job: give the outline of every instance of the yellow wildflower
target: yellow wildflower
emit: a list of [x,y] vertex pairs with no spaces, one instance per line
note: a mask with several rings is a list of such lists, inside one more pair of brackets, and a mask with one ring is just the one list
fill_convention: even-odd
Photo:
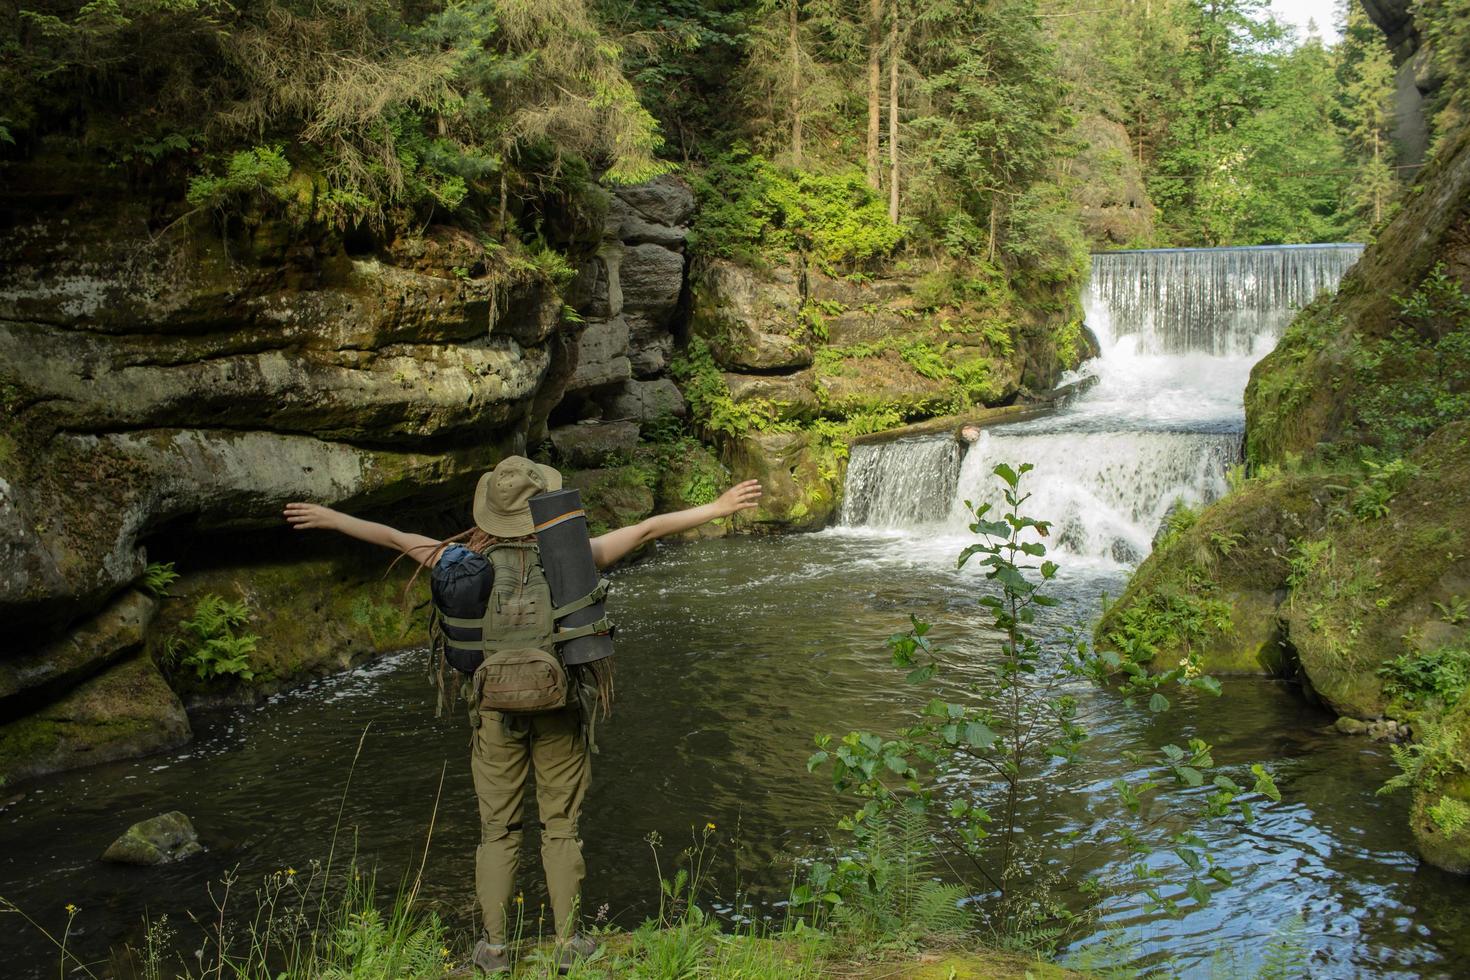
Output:
[[69,902],[64,908],[69,915],[74,915],[80,910],[77,906]]
[[705,832],[712,832],[716,830],[716,824],[713,822],[708,822],[705,826]]
[[289,877],[293,877],[297,874],[296,870],[292,867],[288,867],[284,873]]

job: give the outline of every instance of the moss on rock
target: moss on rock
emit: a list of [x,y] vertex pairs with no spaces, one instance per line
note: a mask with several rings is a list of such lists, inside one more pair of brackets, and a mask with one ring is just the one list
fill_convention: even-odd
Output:
[[1197,657],[1201,668],[1211,673],[1284,674],[1292,669],[1290,652],[1285,648],[1277,620],[1291,573],[1290,556],[1293,542],[1316,532],[1325,522],[1328,509],[1337,492],[1330,477],[1282,476],[1248,482],[1234,493],[1206,508],[1192,525],[1164,539],[1132,577],[1123,595],[1108,608],[1095,630],[1099,644],[1169,668],[1187,656]]
[[1380,671],[1385,663],[1400,654],[1427,651],[1465,638],[1465,626],[1446,622],[1442,608],[1470,596],[1470,451],[1470,422],[1445,426],[1410,458],[1401,483],[1376,486],[1371,480],[1355,489],[1318,537],[1299,543],[1294,554],[1296,569],[1291,596],[1283,611],[1290,641],[1298,653],[1303,671],[1318,695],[1338,713],[1361,718],[1380,717],[1389,708]]
[[346,540],[287,538],[288,531],[261,535],[248,549],[239,542],[216,542],[217,550],[231,554],[231,563],[214,567],[187,569],[171,588],[173,596],[153,623],[148,636],[148,652],[163,663],[173,663],[169,642],[179,635],[179,622],[192,615],[199,598],[211,593],[246,604],[251,618],[235,632],[256,636],[255,651],[249,656],[254,678],[248,681],[230,677],[200,678],[194,670],[176,664],[170,668],[170,681],[191,703],[250,702],[273,692],[341,670],[379,654],[425,643],[427,583],[423,577],[407,597],[403,591],[415,567],[405,559],[389,572],[390,556],[381,550]]
[[75,688],[62,699],[30,715],[0,727],[0,780],[7,783],[64,770],[144,755],[188,743],[193,734],[181,703],[147,654],[138,654]]
[[1420,855],[1428,862],[1443,869],[1460,873],[1470,873],[1470,691],[1437,723],[1421,727],[1419,745],[1394,752],[1405,771],[1404,781],[1411,783],[1412,797],[1410,824]]

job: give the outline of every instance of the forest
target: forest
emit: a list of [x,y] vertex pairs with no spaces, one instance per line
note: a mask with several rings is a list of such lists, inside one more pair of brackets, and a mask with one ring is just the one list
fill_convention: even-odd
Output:
[[[812,978],[1440,976],[1470,950],[1470,160],[1470,0],[1337,0],[1330,24],[1293,27],[1260,0],[21,0],[0,8],[0,602],[0,959],[14,976],[355,978],[489,976]],[[485,519],[503,465],[547,495],[565,487],[607,578],[574,603],[555,593],[548,546]],[[540,603],[550,624],[533,642],[562,687],[550,710],[492,706],[482,668],[456,666],[451,640],[497,660],[491,609]],[[440,575],[515,547],[519,581],[450,614]],[[616,651],[617,672],[570,661],[555,622],[607,602],[591,633]],[[567,803],[549,753],[565,711],[581,770]],[[517,889],[494,915],[485,856],[499,847]],[[525,745],[519,777],[484,775],[499,737]],[[506,817],[481,784],[511,780]]]

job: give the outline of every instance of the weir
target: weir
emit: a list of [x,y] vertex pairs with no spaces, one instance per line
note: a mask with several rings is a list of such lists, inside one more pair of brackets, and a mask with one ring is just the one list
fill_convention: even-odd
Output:
[[1273,347],[1296,310],[1336,284],[1362,251],[1361,244],[1235,248],[1137,250],[1093,255],[1092,275],[1082,297],[1088,326],[1098,338],[1101,354],[1082,368],[1097,381],[1083,396],[1053,414],[1023,422],[992,426],[970,447],[944,435],[853,448],[839,523],[849,528],[905,532],[930,538],[966,535],[970,516],[964,502],[1002,504],[992,469],[998,463],[1034,463],[1027,514],[1053,522],[1051,549],[1090,563],[1128,567],[1141,561],[1176,501],[1198,507],[1226,492],[1228,468],[1240,458],[1244,422],[1242,398],[1252,365]]

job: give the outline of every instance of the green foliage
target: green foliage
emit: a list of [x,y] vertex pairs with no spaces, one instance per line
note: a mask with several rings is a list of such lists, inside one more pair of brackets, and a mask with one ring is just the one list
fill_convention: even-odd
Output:
[[1453,705],[1470,684],[1470,651],[1462,647],[1445,646],[1430,651],[1405,653],[1384,663],[1378,670],[1378,675],[1384,679],[1384,691],[1388,697],[1397,699],[1412,707],[1447,707]]
[[1368,459],[1365,464],[1368,472],[1365,480],[1354,491],[1350,504],[1354,516],[1361,521],[1369,521],[1386,517],[1389,512],[1389,504],[1408,481],[1418,474],[1418,467],[1401,459],[1395,459],[1381,465]]
[[1356,401],[1358,429],[1371,452],[1384,460],[1404,455],[1442,424],[1470,415],[1470,295],[1442,263],[1436,265],[1409,297],[1399,300],[1401,323],[1387,338],[1356,342],[1349,356],[1361,393]]
[[230,601],[215,593],[206,593],[196,603],[192,617],[182,620],[166,646],[167,664],[193,668],[198,679],[203,680],[232,677],[247,681],[255,678],[250,655],[255,651],[258,635],[236,632],[252,618],[245,601]]
[[146,566],[142,582],[143,588],[155,598],[162,598],[166,596],[168,588],[179,578],[179,574],[174,570],[175,563],[171,562],[164,563],[152,562]]
[[829,175],[783,168],[741,146],[716,159],[695,183],[702,204],[693,231],[693,244],[702,254],[765,261],[795,251],[809,256],[827,271],[858,267],[891,253],[903,238],[902,230],[888,220],[885,204],[864,184],[862,173],[852,169]]
[[790,431],[796,425],[781,420],[775,407],[759,399],[737,403],[733,399],[716,362],[706,343],[700,337],[693,337],[684,352],[670,363],[670,373],[680,381],[694,418],[706,431],[732,437],[739,437],[754,431]]
[[[1004,511],[993,517],[991,504],[974,505],[971,531],[981,539],[960,552],[961,567],[975,559],[994,588],[978,597],[1000,639],[999,660],[983,684],[959,680],[946,671],[948,655],[929,638],[930,626],[912,616],[910,629],[889,639],[894,665],[906,671],[908,682],[938,688],[916,721],[890,738],[864,731],[819,736],[808,769],[827,768],[836,787],[864,802],[838,825],[856,834],[859,856],[842,865],[819,867],[797,899],[821,906],[871,908],[878,890],[869,871],[889,829],[941,818],[947,841],[971,861],[962,891],[978,897],[979,924],[1005,944],[1051,949],[1088,920],[1099,896],[1130,890],[1150,905],[1173,913],[1185,902],[1207,904],[1212,886],[1231,882],[1229,874],[1215,863],[1189,822],[1239,812],[1248,819],[1247,791],[1224,773],[1214,774],[1210,745],[1196,738],[1185,747],[1164,745],[1153,760],[1130,754],[1144,775],[1118,780],[1114,788],[1123,813],[1131,821],[1163,786],[1208,787],[1193,815],[1176,814],[1180,829],[1166,843],[1185,881],[1170,885],[1162,865],[1142,857],[1119,878],[1103,881],[1083,875],[1075,864],[1081,830],[1045,836],[1020,822],[1022,788],[1043,780],[1051,792],[1086,791],[1066,778],[1069,768],[1081,760],[1087,738],[1083,705],[1067,685],[1078,676],[1109,684],[1121,673],[1126,697],[1146,695],[1151,712],[1169,710],[1165,685],[1219,694],[1219,684],[1187,664],[1151,675],[1112,652],[1095,653],[1074,636],[1052,661],[1032,631],[1038,612],[1058,603],[1048,592],[1059,566],[1045,558],[1049,524],[1022,514],[1024,477],[1032,467],[999,465],[993,471],[1003,485]],[[1255,765],[1253,793],[1274,801],[1280,797],[1269,773]],[[1139,826],[1122,830],[1125,842],[1141,856],[1154,852]]]
[[505,5],[488,0],[413,4],[398,0],[273,0],[232,6],[219,0],[68,0],[22,14],[19,38],[5,47],[0,64],[0,111],[11,138],[86,128],[91,148],[120,163],[174,163],[164,174],[182,175],[184,158],[203,148],[216,163],[189,183],[192,204],[236,211],[281,197],[289,175],[301,185],[299,219],[348,225],[363,221],[418,228],[435,213],[507,210],[574,191],[593,163],[613,181],[641,181],[667,168],[652,156],[659,143],[656,125],[621,70],[619,49],[602,31],[584,0]]
[[1424,46],[1432,53],[1435,72],[1443,79],[1427,109],[1436,150],[1463,128],[1470,119],[1470,3],[1465,0],[1418,0],[1414,6],[1415,29],[1423,36]]
[[1428,815],[1441,832],[1448,836],[1458,834],[1461,830],[1470,825],[1470,805],[1449,796],[1443,796],[1427,808]]
[[257,200],[272,199],[283,201],[290,195],[288,184],[291,168],[281,147],[257,147],[231,154],[222,172],[216,175],[204,174],[190,179],[187,195],[188,202],[195,207],[224,210]]
[[1467,773],[1466,756],[1461,747],[1461,733],[1450,726],[1421,719],[1414,725],[1417,741],[1406,745],[1392,744],[1390,750],[1394,763],[1401,770],[1378,790],[1379,796],[1407,788],[1432,794],[1439,790],[1442,782],[1449,776]]

